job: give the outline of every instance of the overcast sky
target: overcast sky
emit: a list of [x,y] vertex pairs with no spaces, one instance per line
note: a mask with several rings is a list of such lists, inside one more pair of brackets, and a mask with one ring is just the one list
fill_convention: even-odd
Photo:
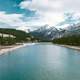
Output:
[[76,16],[80,16],[80,0],[0,0],[0,27],[4,27],[15,28],[25,29],[26,26],[26,29],[30,27],[28,26],[32,26],[29,28],[33,28],[32,29],[36,27],[33,27],[37,25],[38,26],[48,24],[52,26],[54,26],[65,19],[64,13],[73,13],[78,15]]

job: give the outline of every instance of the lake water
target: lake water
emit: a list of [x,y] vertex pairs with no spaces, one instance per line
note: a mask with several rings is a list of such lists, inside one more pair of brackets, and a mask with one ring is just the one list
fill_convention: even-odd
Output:
[[6,54],[0,56],[0,80],[80,80],[80,52],[76,50],[71,49],[59,46],[48,43],[38,43],[40,44],[31,45],[15,50],[16,51],[9,52]]

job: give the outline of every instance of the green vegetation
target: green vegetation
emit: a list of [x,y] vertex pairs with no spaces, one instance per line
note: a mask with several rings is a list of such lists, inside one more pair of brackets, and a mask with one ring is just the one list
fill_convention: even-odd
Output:
[[67,37],[63,37],[58,39],[54,39],[53,42],[53,43],[60,44],[72,45],[76,46],[80,46],[80,36],[69,36]]
[[0,45],[11,45],[16,43],[16,39],[7,37],[1,38],[0,36]]
[[0,28],[0,45],[10,45],[18,43],[21,43],[31,41],[33,39],[31,35],[30,34],[23,31],[14,29],[10,29],[6,28],[7,29],[3,28]]

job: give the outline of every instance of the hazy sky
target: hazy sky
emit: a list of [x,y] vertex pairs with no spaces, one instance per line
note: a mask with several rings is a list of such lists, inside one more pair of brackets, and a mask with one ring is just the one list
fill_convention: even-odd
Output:
[[59,22],[63,21],[65,16],[64,17],[64,13],[72,13],[77,14],[77,17],[80,16],[80,0],[0,0],[0,27],[6,27],[17,28],[24,29],[26,26],[28,29],[28,26],[32,26],[29,28],[34,28],[35,25],[41,26],[40,25],[48,24],[52,26],[53,24],[53,26],[57,24]]

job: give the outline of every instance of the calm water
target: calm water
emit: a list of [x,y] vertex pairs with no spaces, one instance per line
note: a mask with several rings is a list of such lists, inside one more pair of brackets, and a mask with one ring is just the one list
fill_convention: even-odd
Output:
[[1,56],[0,57],[0,80],[80,80],[80,52],[76,50],[71,49],[58,46],[47,43],[39,43],[41,44],[32,45],[21,48],[11,52],[8,52],[8,53]]

